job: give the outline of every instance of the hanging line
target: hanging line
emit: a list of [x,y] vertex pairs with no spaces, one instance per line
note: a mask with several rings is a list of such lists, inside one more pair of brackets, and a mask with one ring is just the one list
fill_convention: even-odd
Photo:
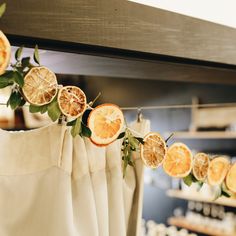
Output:
[[165,109],[180,109],[197,108],[203,108],[220,107],[236,107],[236,103],[211,103],[209,104],[194,104],[176,105],[166,105],[152,106],[148,106],[130,107],[121,107],[121,110],[139,110],[137,109],[146,110]]
[[[197,108],[203,108],[220,107],[236,107],[236,103],[211,103],[207,104],[195,104],[171,105],[167,105],[149,106],[138,106],[124,107],[120,107],[122,111],[123,110],[146,110],[171,109],[180,109]],[[5,106],[8,104],[0,102],[0,106]],[[29,106],[29,104],[27,104],[23,106]]]

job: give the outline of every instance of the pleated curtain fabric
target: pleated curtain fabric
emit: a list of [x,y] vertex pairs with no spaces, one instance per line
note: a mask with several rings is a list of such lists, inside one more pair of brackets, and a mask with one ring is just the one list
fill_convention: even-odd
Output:
[[[141,224],[143,185],[143,166],[138,153],[134,154],[136,168],[128,167],[125,179],[122,174],[121,142],[120,139],[106,147],[98,147],[91,143],[89,139],[80,137],[72,138],[68,127],[53,124],[49,126],[30,131],[20,132],[11,132],[0,130],[0,236],[127,236],[139,236]],[[150,121],[144,120],[140,123],[131,123],[131,128],[142,136],[150,130]]]

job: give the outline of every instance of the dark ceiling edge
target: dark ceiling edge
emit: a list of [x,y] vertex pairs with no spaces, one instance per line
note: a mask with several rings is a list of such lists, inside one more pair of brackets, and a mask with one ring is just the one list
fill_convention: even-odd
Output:
[[8,34],[6,34],[12,46],[20,46],[24,45],[26,47],[33,48],[37,44],[40,48],[49,50],[66,52],[97,56],[108,57],[123,59],[132,60],[155,61],[172,63],[179,64],[192,65],[208,67],[222,69],[227,69],[236,70],[236,65],[232,64],[229,64],[214,62],[200,60],[184,58],[172,56],[157,54],[136,51],[130,50],[107,47],[102,46],[92,45],[62,41],[48,39],[28,37]]

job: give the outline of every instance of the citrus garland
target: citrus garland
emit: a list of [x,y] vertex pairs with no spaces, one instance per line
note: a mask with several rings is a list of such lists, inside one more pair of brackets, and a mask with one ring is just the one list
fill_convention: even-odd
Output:
[[[133,152],[140,152],[141,158],[144,164],[150,168],[156,168],[163,166],[164,171],[171,177],[182,178],[185,184],[189,186],[194,182],[198,184],[200,189],[204,182],[214,186],[218,186],[218,190],[216,198],[223,195],[229,198],[232,194],[236,194],[236,164],[231,165],[227,157],[216,157],[212,160],[206,153],[199,153],[193,156],[189,148],[184,143],[175,143],[168,148],[167,141],[163,139],[159,133],[153,132],[148,133],[144,138],[134,136],[131,129],[126,125],[123,113],[117,105],[111,104],[103,104],[93,108],[93,104],[98,97],[93,101],[87,104],[86,94],[77,86],[66,86],[58,85],[56,75],[46,67],[40,65],[38,47],[36,44],[33,57],[34,61],[37,65],[32,64],[30,56],[22,58],[23,47],[18,48],[15,54],[15,64],[11,64],[12,70],[5,71],[9,63],[10,45],[5,35],[0,31],[0,44],[2,41],[4,52],[0,52],[0,88],[11,87],[12,91],[7,103],[13,110],[23,106],[27,101],[29,104],[29,111],[32,113],[47,113],[50,118],[54,122],[65,118],[67,126],[71,126],[71,133],[74,138],[77,135],[90,138],[91,142],[100,147],[106,146],[118,139],[123,139],[122,144],[123,176],[125,177],[126,170],[128,165],[134,166]],[[86,124],[84,121],[83,116],[86,110],[91,110]]]

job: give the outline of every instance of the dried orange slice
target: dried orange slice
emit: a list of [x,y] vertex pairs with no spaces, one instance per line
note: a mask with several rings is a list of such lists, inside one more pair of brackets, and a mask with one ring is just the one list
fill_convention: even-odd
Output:
[[181,143],[174,143],[167,151],[166,157],[165,158],[163,162],[163,168],[166,173],[170,176],[173,177],[178,177],[180,178],[185,177],[191,172],[192,164],[192,158],[193,160],[192,154],[188,147],[185,144]]
[[228,189],[234,193],[236,193],[236,163],[234,163],[230,168],[227,174],[226,179],[226,185]]
[[208,172],[208,183],[213,186],[218,185],[220,185],[224,180],[229,169],[230,165],[230,163],[227,157],[221,156],[219,157],[217,157],[212,160],[211,161],[209,165]]
[[165,157],[167,151],[166,144],[162,137],[161,137],[159,133],[154,132],[150,132],[143,138],[144,143],[145,144],[141,145],[141,157],[145,165],[152,168],[156,168],[160,166],[162,163]]
[[86,96],[82,90],[78,87],[74,86],[65,86],[59,90],[58,97],[58,101],[59,107],[61,111],[65,116],[73,118],[76,118],[82,115],[85,111],[87,107],[87,101]]
[[50,70],[47,68],[42,66],[40,67],[35,67],[30,70],[26,75],[24,78],[24,85],[22,89],[24,96],[29,103],[38,106],[40,106],[48,104],[53,100],[57,93],[57,85],[58,87],[56,75]]
[[196,179],[200,181],[202,181],[206,179],[209,166],[210,160],[208,155],[204,153],[198,153],[194,156],[193,163],[193,174]]
[[1,30],[0,32],[0,75],[2,75],[5,71],[9,64],[11,52],[11,47],[9,42],[7,38]]
[[120,133],[123,127],[124,123],[124,118],[123,113],[120,108],[116,105],[112,104],[102,104],[93,109],[88,118],[88,127],[92,130],[92,134],[90,138],[93,143],[98,146],[105,146],[111,143],[116,140]]

